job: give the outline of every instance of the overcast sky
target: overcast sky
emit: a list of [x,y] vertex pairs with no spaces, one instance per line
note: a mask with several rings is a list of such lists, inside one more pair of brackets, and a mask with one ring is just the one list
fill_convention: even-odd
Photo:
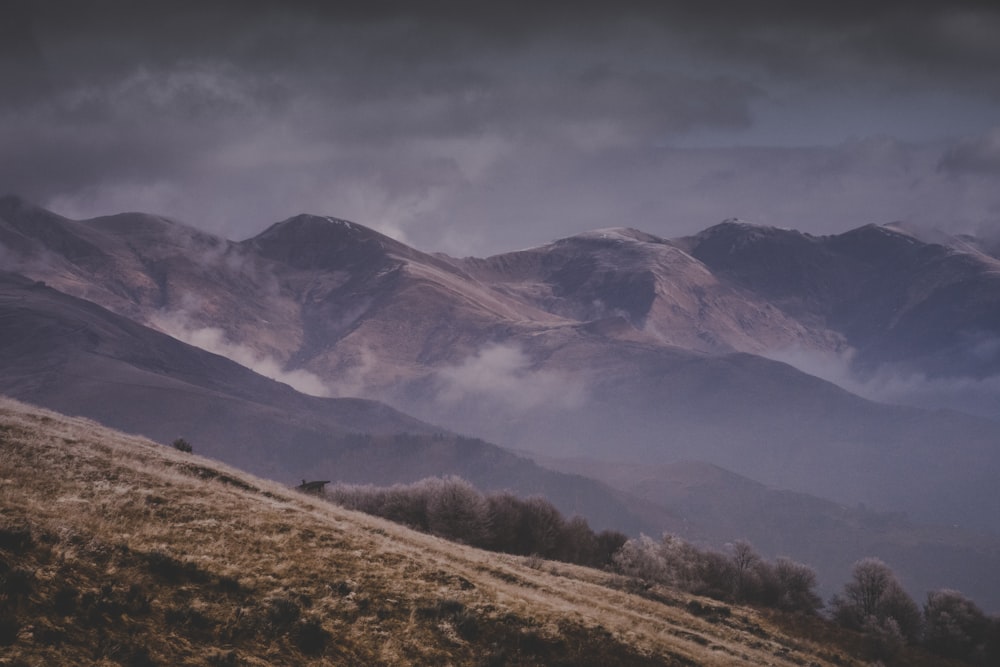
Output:
[[0,23],[0,191],[21,194],[72,218],[134,210],[164,214],[237,240],[255,234],[271,223],[301,212],[345,217],[429,250],[481,255],[524,247],[597,227],[631,226],[668,237],[690,233],[730,217],[824,234],[896,219],[963,232],[1000,230],[1000,11],[976,2],[668,2],[267,2],[63,2],[7,0]]

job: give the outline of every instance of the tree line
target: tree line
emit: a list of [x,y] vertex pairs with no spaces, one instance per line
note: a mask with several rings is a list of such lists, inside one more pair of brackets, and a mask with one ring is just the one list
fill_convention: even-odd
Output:
[[[864,558],[854,564],[850,579],[826,607],[826,616],[834,622],[863,635],[865,652],[874,660],[891,659],[906,645],[920,646],[937,655],[979,665],[1000,665],[1000,616],[990,616],[959,591],[941,589],[929,592],[922,608],[906,591],[890,567],[877,558]],[[699,548],[668,533],[659,542],[644,535],[628,541],[612,558],[614,567],[619,573],[647,582],[660,584],[722,601],[779,609],[784,611],[818,615],[825,606],[816,591],[817,577],[809,566],[784,558],[769,562],[762,558],[746,540],[737,540],[722,551]]]
[[865,558],[855,563],[851,579],[830,602],[830,615],[837,623],[864,633],[868,638],[875,657],[890,657],[906,644],[918,644],[938,655],[984,666],[1000,664],[1000,616],[986,614],[974,602],[958,591],[947,589],[930,591],[922,608],[906,592],[890,567],[877,558]]
[[922,607],[907,593],[890,567],[877,558],[865,558],[854,564],[850,581],[825,606],[817,591],[817,575],[810,566],[782,557],[768,562],[745,540],[736,540],[721,551],[699,547],[669,533],[657,541],[645,535],[632,539],[617,531],[594,532],[583,517],[565,518],[553,504],[541,497],[521,498],[509,492],[482,493],[462,478],[428,478],[412,484],[383,487],[339,484],[326,491],[327,498],[345,507],[379,516],[447,539],[498,552],[549,559],[607,569],[646,586],[661,585],[726,602],[758,606],[814,616],[824,614],[833,622],[862,634],[867,652],[873,659],[890,659],[906,645],[919,645],[936,654],[978,665],[1000,665],[1000,616],[989,616],[959,591],[943,589],[930,592]]
[[473,546],[498,552],[527,556],[536,555],[547,559],[601,568],[609,565],[613,556],[629,538],[618,531],[593,531],[585,519],[577,515],[567,520],[552,503],[541,497],[521,498],[509,492],[482,493],[464,479],[451,476],[443,478],[429,478],[410,484],[385,487],[339,484],[326,490],[327,498],[342,506],[385,518],[421,531]]
[[815,590],[818,581],[815,572],[807,566],[783,557],[771,563],[762,558],[746,540],[740,540],[729,545],[727,552],[699,548],[680,538],[667,534],[659,541],[643,536],[628,541],[613,557],[614,568],[623,575],[723,601],[768,607],[789,611],[815,613],[823,604]]

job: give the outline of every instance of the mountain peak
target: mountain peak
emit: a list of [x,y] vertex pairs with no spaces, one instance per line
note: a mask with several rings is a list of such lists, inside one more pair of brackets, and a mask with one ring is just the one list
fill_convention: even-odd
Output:
[[299,214],[285,220],[275,223],[251,240],[270,241],[280,240],[290,242],[313,242],[328,243],[350,238],[358,239],[369,238],[390,239],[367,227],[339,218],[309,214]]
[[711,236],[721,234],[726,234],[730,235],[735,234],[761,236],[768,234],[792,231],[786,229],[753,222],[734,217],[728,218],[717,224],[709,227],[698,234],[699,237]]
[[750,222],[737,218],[729,218],[694,235],[675,240],[679,246],[690,252],[729,255],[761,242],[798,243],[811,237],[798,231]]
[[335,217],[306,214],[300,214],[274,224],[258,235],[247,240],[242,244],[252,246],[263,255],[301,269],[336,269],[361,262],[370,264],[390,254],[404,256],[411,256],[415,251],[383,234],[362,225]]
[[885,252],[889,247],[922,246],[927,244],[920,238],[892,223],[885,225],[873,223],[869,223],[840,234],[835,237],[839,242],[862,246],[866,254],[873,252]]
[[626,227],[613,227],[592,230],[563,239],[563,241],[583,240],[586,241],[607,241],[620,243],[627,242],[657,243],[662,244],[667,243],[664,239],[634,228]]

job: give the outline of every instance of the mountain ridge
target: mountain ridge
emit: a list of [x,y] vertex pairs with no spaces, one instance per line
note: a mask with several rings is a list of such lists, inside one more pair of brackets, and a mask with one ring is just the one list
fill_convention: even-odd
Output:
[[[192,232],[178,226],[179,243],[150,244],[148,233],[173,229],[171,221],[144,222],[132,233],[127,217],[86,227],[90,234],[102,226],[115,252],[106,266],[77,265],[48,248],[57,261],[35,264],[9,247],[2,261],[30,269],[28,275],[189,341],[211,339],[218,352],[248,351],[285,373],[307,373],[328,395],[374,397],[429,423],[537,455],[581,456],[656,466],[694,457],[776,488],[810,494],[850,506],[862,503],[879,512],[908,512],[915,523],[934,522],[997,534],[1000,424],[963,414],[880,404],[785,363],[765,358],[771,344],[795,342],[814,352],[843,354],[859,340],[855,329],[837,329],[841,309],[858,298],[872,321],[899,320],[895,328],[880,327],[857,354],[865,361],[878,360],[879,349],[909,332],[927,345],[899,351],[917,361],[930,349],[942,364],[953,354],[933,322],[922,332],[914,326],[947,312],[935,305],[955,285],[963,286],[967,306],[991,292],[991,264],[976,253],[962,253],[873,226],[826,238],[729,221],[702,237],[670,240],[620,228],[599,230],[531,249],[485,258],[451,258],[381,243],[378,233],[315,216],[299,220],[341,240],[312,250],[335,261],[325,268],[304,268],[255,252],[253,241],[193,240]],[[385,471],[396,482],[404,472],[436,473],[413,459]],[[373,450],[398,458],[408,446],[385,435]],[[980,315],[970,310],[966,321],[991,326],[989,297]],[[113,292],[101,280],[109,272],[118,281]],[[879,242],[873,249],[859,248],[869,236]],[[833,292],[837,299],[816,303],[817,296]],[[325,459],[347,470],[348,459]],[[776,253],[786,242],[799,252]],[[899,253],[883,260],[874,249]],[[539,477],[528,492],[545,490]],[[298,241],[281,251],[294,257]],[[847,321],[861,321],[863,315],[845,313]],[[659,515],[667,526],[678,517]],[[515,465],[504,474],[524,475]],[[14,225],[0,218],[0,230]]]
[[211,354],[81,300],[15,274],[0,274],[0,392],[54,409],[85,415],[108,425],[166,442],[182,435],[207,454],[256,473],[287,482],[318,472],[346,482],[408,482],[437,474],[459,474],[487,489],[510,488],[526,495],[548,489],[552,501],[568,514],[584,513],[597,525],[635,531],[649,528],[613,492],[587,479],[548,471],[484,441],[459,436],[368,399],[311,397],[257,374],[221,356]]
[[[825,462],[827,448],[838,446],[877,463],[864,468],[885,475],[895,466],[892,450],[912,441],[925,484],[940,473],[931,459],[944,449],[933,441],[951,430],[966,439],[953,464],[966,470],[991,447],[990,425],[975,419],[874,406],[772,361],[726,354],[760,355],[777,346],[840,354],[859,328],[830,329],[826,320],[856,322],[891,333],[857,351],[862,360],[908,335],[926,348],[943,340],[936,363],[954,359],[949,341],[987,334],[977,329],[951,335],[947,306],[939,304],[953,285],[967,284],[966,302],[991,293],[993,277],[977,258],[872,225],[824,238],[728,220],[694,237],[671,241],[629,229],[598,230],[523,251],[481,259],[429,256],[354,223],[318,216],[297,216],[241,243],[212,239],[160,218],[156,229],[178,229],[182,244],[128,247],[129,220],[120,218],[109,270],[50,262],[26,273],[144,323],[195,341],[202,331],[217,331],[222,353],[234,344],[270,359],[283,370],[310,373],[333,395],[358,395],[385,400],[424,419],[519,448],[576,447],[570,453],[592,455],[622,427],[631,439],[616,455],[653,456],[661,463],[701,450],[718,452],[712,462],[744,470],[760,481],[845,500],[852,497],[890,511],[906,498],[929,510],[933,499],[919,500],[916,481],[908,494],[883,493],[873,477],[841,487],[821,474],[822,466],[794,460],[810,451]],[[871,281],[880,254],[861,243],[870,237],[901,254],[893,263],[902,272],[891,280]],[[933,515],[935,520],[959,519],[959,509],[989,497],[989,492],[967,489],[969,501],[946,501],[951,510]],[[316,252],[334,262],[322,269],[306,269],[277,260]],[[987,307],[965,318],[1000,335],[1000,317]],[[828,293],[835,282],[846,290],[827,306],[816,307],[809,284]],[[735,438],[770,448],[763,458],[720,444]],[[774,243],[794,246],[787,265],[772,260]],[[91,230],[111,224],[59,220],[64,228]],[[279,254],[255,252],[268,237],[283,247]],[[941,283],[914,278],[932,264]],[[111,271],[119,284],[111,297],[102,278]],[[848,317],[839,312],[857,298],[860,311]],[[778,276],[766,284],[752,277],[767,270]],[[880,324],[888,313],[899,322],[893,331]],[[874,283],[890,288],[860,297]],[[333,244],[315,242],[315,235],[333,235]],[[675,433],[666,448],[657,432]],[[847,416],[860,409],[868,416],[860,420]],[[885,304],[907,304],[899,314]],[[755,251],[769,260],[753,265]],[[777,302],[770,283],[783,289]],[[756,265],[756,275],[737,269]]]

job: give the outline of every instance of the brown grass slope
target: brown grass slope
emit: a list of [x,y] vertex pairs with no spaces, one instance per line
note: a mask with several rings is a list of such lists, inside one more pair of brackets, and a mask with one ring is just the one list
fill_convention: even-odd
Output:
[[79,420],[4,399],[0,403],[0,664],[201,665],[542,665],[594,665],[859,664],[839,648],[798,639],[781,630],[769,616],[665,591],[657,602],[612,589],[612,575],[565,565],[530,566],[524,560],[463,547],[339,508],[213,462]]

